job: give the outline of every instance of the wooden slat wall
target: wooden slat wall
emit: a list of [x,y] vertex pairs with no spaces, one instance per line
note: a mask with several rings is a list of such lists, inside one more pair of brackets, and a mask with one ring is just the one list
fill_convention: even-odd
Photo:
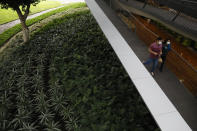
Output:
[[[178,56],[176,52],[172,51],[170,51],[167,59],[166,64],[169,69],[174,72],[179,79],[185,86],[187,88],[191,91],[194,96],[197,96],[197,72],[185,61],[179,56]],[[129,19],[126,17],[120,14],[119,15],[126,24],[129,25],[132,23],[133,24],[135,24],[135,28],[132,28],[137,34],[139,38],[145,42],[148,46],[153,42],[156,40],[157,36],[154,32],[152,32],[149,30],[144,26],[138,20],[133,17],[129,17]],[[129,27],[131,27],[130,25]]]

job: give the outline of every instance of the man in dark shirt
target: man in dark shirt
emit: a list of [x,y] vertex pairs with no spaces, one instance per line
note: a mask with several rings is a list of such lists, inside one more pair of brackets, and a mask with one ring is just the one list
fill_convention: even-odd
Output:
[[162,57],[162,62],[159,69],[161,73],[163,71],[163,67],[166,60],[167,55],[168,53],[171,49],[171,44],[170,39],[166,39],[163,44],[162,47],[162,52],[161,59]]

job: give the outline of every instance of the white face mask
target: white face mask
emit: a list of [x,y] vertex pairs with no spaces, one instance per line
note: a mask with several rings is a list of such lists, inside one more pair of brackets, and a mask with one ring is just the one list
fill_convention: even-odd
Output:
[[167,44],[170,44],[170,42],[167,42]]
[[160,41],[157,43],[160,45],[163,43]]

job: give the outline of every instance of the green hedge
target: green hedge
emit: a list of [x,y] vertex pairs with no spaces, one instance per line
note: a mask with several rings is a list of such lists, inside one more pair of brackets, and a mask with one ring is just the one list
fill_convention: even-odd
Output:
[[123,131],[129,130],[144,131],[151,130],[149,131],[159,130],[152,117],[147,109],[133,84],[122,66],[113,50],[101,31],[92,15],[88,11],[84,11],[68,15],[60,19],[55,20],[47,25],[34,35],[30,42],[12,50],[11,54],[0,61],[0,102],[2,103],[0,109],[0,130],[44,130],[57,131],[61,130],[90,131]]
[[[57,13],[59,13],[65,11],[69,9],[80,8],[80,7],[84,7],[87,5],[84,3],[74,3],[76,4],[71,4],[67,5],[64,7],[54,10],[50,12],[48,12],[35,18],[28,20],[27,20],[26,24],[27,22],[27,26],[30,26],[37,22],[38,22],[48,17]],[[22,30],[21,25],[22,24],[18,24],[13,27],[5,31],[1,34],[0,35],[0,47],[4,45],[9,39]]]

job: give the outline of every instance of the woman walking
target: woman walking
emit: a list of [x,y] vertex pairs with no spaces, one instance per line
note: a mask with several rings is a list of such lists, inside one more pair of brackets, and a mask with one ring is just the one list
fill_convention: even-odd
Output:
[[162,61],[159,69],[161,73],[163,71],[163,67],[166,60],[167,55],[168,53],[171,49],[171,44],[170,39],[166,39],[163,44],[162,47],[162,53],[161,57]]

